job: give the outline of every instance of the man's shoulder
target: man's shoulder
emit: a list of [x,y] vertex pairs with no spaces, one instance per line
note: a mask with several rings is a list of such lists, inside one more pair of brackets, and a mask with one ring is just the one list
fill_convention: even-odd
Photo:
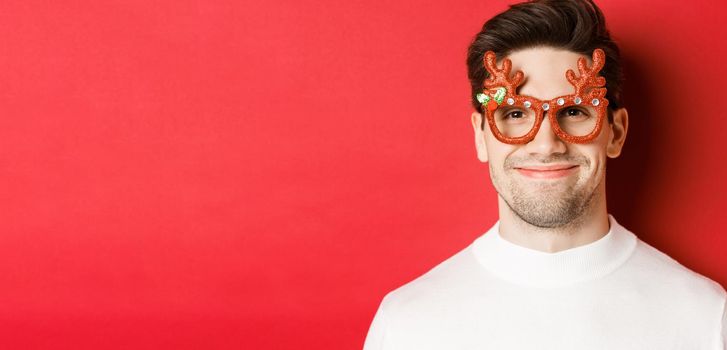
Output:
[[439,299],[444,297],[448,299],[457,293],[468,290],[468,286],[477,282],[478,277],[485,277],[471,251],[473,246],[469,245],[411,281],[387,293],[381,305],[389,308],[393,303],[400,307],[420,303],[435,303]]
[[672,295],[680,294],[692,300],[703,300],[708,299],[718,302],[723,302],[727,297],[727,293],[723,287],[717,282],[689,268],[667,254],[642,240],[638,239],[635,253],[632,258],[630,266],[646,280],[662,289],[670,290]]

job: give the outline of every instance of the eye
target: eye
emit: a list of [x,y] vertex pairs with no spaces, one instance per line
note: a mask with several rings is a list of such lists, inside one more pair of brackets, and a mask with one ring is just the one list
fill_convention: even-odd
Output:
[[507,123],[512,124],[525,123],[534,118],[533,114],[523,110],[520,108],[507,107],[503,108],[496,109],[495,116],[496,120]]
[[518,119],[523,117],[524,116],[522,111],[514,110],[505,114],[505,118],[514,119]]
[[574,108],[570,108],[566,110],[566,115],[571,116],[577,116],[581,114],[583,114],[582,111],[579,110]]
[[570,107],[560,112],[560,115],[564,117],[587,117],[589,113],[587,113],[582,110],[578,108],[572,107]]

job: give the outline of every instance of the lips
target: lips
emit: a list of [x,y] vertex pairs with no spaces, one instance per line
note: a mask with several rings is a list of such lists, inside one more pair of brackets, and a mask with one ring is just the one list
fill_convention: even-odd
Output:
[[522,166],[515,168],[519,173],[526,177],[542,179],[552,179],[561,178],[570,175],[576,171],[579,165],[565,164],[557,164],[553,165]]

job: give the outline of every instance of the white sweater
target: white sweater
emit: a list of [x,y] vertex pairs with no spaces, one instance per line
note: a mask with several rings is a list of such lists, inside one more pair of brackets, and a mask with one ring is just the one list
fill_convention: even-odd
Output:
[[555,253],[547,253],[519,246],[504,239],[499,235],[499,222],[469,246],[413,281],[391,292],[384,297],[372,323],[363,350],[400,350],[573,349],[607,349],[611,350],[652,349],[727,350],[727,317],[725,310],[726,292],[719,284],[690,270],[636,237],[609,215],[610,229],[607,235],[592,243]]

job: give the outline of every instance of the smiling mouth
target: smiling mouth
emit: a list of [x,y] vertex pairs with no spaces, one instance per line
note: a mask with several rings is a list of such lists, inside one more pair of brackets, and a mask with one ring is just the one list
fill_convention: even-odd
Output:
[[566,177],[576,172],[579,166],[567,164],[567,165],[534,166],[518,167],[514,168],[522,175],[530,178],[541,179],[556,179]]

